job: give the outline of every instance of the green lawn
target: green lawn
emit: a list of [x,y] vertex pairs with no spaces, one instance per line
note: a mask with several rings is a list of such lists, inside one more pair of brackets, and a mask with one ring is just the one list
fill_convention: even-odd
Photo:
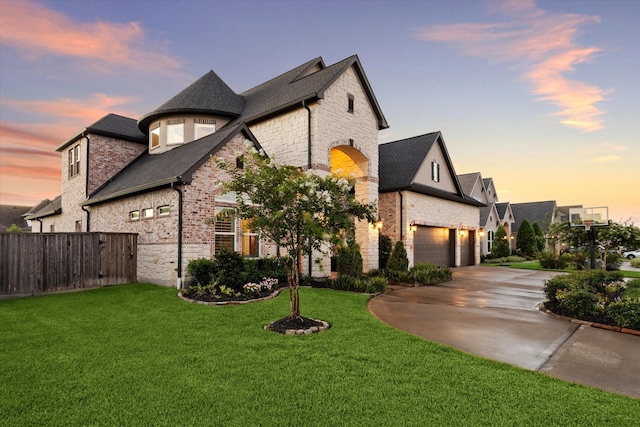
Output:
[[[525,262],[519,262],[506,264],[507,267],[523,269],[540,270],[552,271],[565,272],[570,272],[577,271],[576,269],[572,268],[562,270],[544,269],[538,261],[529,261]],[[636,271],[621,270],[624,277],[631,278],[640,278],[640,272]],[[506,265],[496,265],[499,266],[504,266]],[[490,263],[486,265],[491,265]]]
[[76,293],[0,301],[0,425],[15,426],[131,425],[300,426],[551,425],[637,426],[640,401],[568,383],[528,371],[475,357],[401,332],[379,322],[366,309],[367,296],[323,289],[301,289],[303,315],[330,321],[331,330],[311,336],[285,336],[262,330],[263,326],[289,312],[287,292],[274,299],[248,305],[212,307],[187,303],[177,298],[173,289],[141,284],[136,284]]

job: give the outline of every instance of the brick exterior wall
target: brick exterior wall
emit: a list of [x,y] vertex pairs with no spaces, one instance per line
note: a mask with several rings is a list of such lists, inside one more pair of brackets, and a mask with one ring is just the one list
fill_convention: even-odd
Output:
[[90,141],[89,168],[90,172],[88,190],[90,194],[130,163],[147,149],[146,145],[98,135],[89,134]]
[[[82,227],[81,231],[86,231],[87,223],[87,215],[80,206],[80,203],[86,199],[86,163],[87,144],[85,139],[81,138],[76,142],[66,147],[61,156],[62,166],[62,176],[61,185],[62,197],[61,202],[62,214],[48,220],[49,224],[54,223],[56,232],[72,232],[76,231],[76,221],[80,221]],[[69,178],[69,151],[79,144],[80,146],[80,162],[79,173]],[[43,231],[47,232],[51,229],[44,227]]]

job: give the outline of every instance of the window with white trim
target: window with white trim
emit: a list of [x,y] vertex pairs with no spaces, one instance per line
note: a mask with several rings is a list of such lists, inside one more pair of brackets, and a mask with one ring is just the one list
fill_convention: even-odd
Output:
[[433,181],[436,182],[440,182],[440,166],[436,161],[432,161],[431,164],[431,176]]
[[129,220],[132,221],[138,221],[140,218],[140,211],[138,210],[133,211],[129,212]]
[[68,174],[69,178],[78,175],[80,170],[80,144],[78,144],[69,149],[68,154]]
[[75,232],[82,232],[82,222],[81,220],[77,220],[75,223]]
[[157,213],[159,217],[162,216],[168,216],[170,213],[170,206],[168,205],[162,205],[164,206],[159,206],[157,209]]
[[154,209],[152,208],[147,208],[142,211],[142,215],[143,219],[149,219],[154,217]]
[[166,127],[167,137],[166,141],[167,145],[177,144],[181,144],[185,142],[184,135],[184,119],[171,119],[166,121]]
[[160,123],[157,123],[150,131],[149,137],[150,139],[150,146],[152,149],[158,147],[160,144]]
[[217,255],[224,248],[235,252],[235,239],[236,235],[235,212],[234,208],[216,208],[215,223],[215,249],[214,253]]
[[211,134],[215,133],[216,129],[216,120],[212,119],[196,118],[194,121],[194,140],[196,140]]

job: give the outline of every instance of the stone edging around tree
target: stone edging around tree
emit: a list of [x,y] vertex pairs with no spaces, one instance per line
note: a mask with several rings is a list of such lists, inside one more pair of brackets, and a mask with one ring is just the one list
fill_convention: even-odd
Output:
[[545,313],[553,316],[557,318],[581,325],[593,327],[633,335],[640,336],[640,331],[632,329],[611,325],[603,324],[595,322],[586,321],[565,316],[559,315],[547,309],[544,305],[544,301],[538,305],[538,310]]
[[[287,329],[283,335],[305,335],[317,333],[324,331],[330,328],[330,324],[328,322],[316,319],[311,319],[321,323],[322,323],[322,326],[313,326],[307,329]],[[271,324],[264,326],[264,330],[271,330],[269,329],[273,322]]]
[[178,293],[178,297],[187,302],[198,304],[213,306],[226,305],[240,305],[245,304],[262,301],[274,298],[279,295],[283,288],[276,289],[272,294],[265,297],[254,299],[239,301],[203,301],[191,299],[186,297],[182,295],[182,291]]

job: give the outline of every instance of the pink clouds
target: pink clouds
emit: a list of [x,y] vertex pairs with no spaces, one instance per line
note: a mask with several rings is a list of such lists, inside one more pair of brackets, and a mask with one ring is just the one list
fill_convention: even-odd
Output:
[[563,124],[585,131],[594,131],[603,128],[602,117],[603,111],[595,105],[605,100],[609,92],[598,87],[579,81],[568,79],[567,73],[575,70],[576,65],[590,60],[601,50],[596,47],[580,47],[575,42],[580,26],[590,22],[600,22],[599,17],[560,13],[552,14],[537,8],[533,1],[507,1],[491,4],[493,11],[506,15],[507,21],[483,24],[469,23],[438,25],[417,30],[414,35],[419,39],[447,43],[466,55],[482,57],[491,61],[514,63],[531,86],[531,90],[541,101],[548,102],[558,107],[559,111],[553,115],[561,116]]
[[138,22],[121,23],[95,22],[76,22],[64,15],[50,9],[43,5],[30,1],[15,1],[3,8],[0,18],[0,43],[18,48],[25,56],[36,58],[42,55],[50,55],[72,57],[88,60],[87,64],[103,68],[105,66],[139,68],[161,70],[170,73],[182,67],[180,61],[167,55],[155,51],[151,43],[146,43],[144,31]]

